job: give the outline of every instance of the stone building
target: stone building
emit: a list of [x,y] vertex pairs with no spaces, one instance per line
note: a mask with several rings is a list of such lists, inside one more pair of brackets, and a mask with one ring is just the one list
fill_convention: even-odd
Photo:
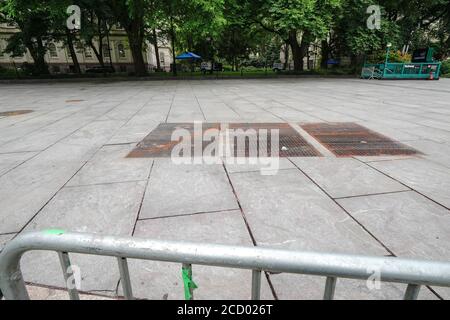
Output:
[[[116,27],[112,29],[109,39],[109,47],[106,39],[103,39],[103,54],[105,65],[108,66],[112,65],[117,72],[133,72],[134,70],[132,55],[128,45],[128,40],[124,30]],[[74,68],[69,49],[62,43],[47,43],[48,50],[45,58],[49,66],[50,72],[55,74],[72,72]],[[0,24],[0,67],[9,68],[19,68],[24,63],[34,63],[31,55],[27,52],[24,56],[13,58],[8,54],[3,52],[7,45],[8,39],[18,30],[15,26],[4,24]],[[92,49],[86,46],[76,48],[78,60],[83,73],[90,68],[95,67],[100,65],[98,60]],[[172,62],[172,58],[170,46],[161,40],[158,47],[161,70],[170,71],[170,66]],[[146,41],[144,56],[147,67],[150,72],[154,71],[157,66],[155,50],[154,46]],[[98,43],[94,44],[98,49]]]

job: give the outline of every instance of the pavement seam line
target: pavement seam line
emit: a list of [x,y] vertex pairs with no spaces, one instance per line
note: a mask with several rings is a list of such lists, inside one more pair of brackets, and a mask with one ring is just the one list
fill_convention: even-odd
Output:
[[137,224],[140,219],[139,219],[143,206],[143,205],[149,184],[150,183],[151,175],[153,171],[155,164],[155,162],[157,161],[153,160],[151,165],[147,180],[143,193],[140,203],[138,211],[136,217],[132,232],[131,236],[133,237],[134,236]]
[[430,201],[450,211],[450,208],[449,208],[435,200],[417,190],[404,183],[384,172],[373,166],[358,159],[355,160],[357,160],[380,173],[393,180],[406,187],[411,189],[411,191],[413,191],[429,200]]
[[[222,163],[223,168],[227,177],[228,181],[236,200],[239,207],[239,211],[240,211],[244,221],[244,223],[250,236],[252,242],[255,247],[257,247],[258,246],[255,238],[252,231],[243,209],[239,198],[232,182],[229,174],[224,163]],[[278,296],[273,285],[268,272],[264,272],[272,294],[275,300],[278,300]]]
[[144,218],[138,219],[138,221],[142,221],[155,220],[171,218],[186,217],[200,215],[212,214],[219,213],[237,211],[239,211],[239,208],[234,208],[232,209],[228,209],[218,210],[199,212],[190,213],[182,214],[176,214],[168,216],[160,216],[148,218]]
[[[301,172],[312,182],[323,192],[339,207],[353,220],[366,232],[374,239],[388,252],[394,257],[398,256],[386,245],[380,240],[370,231],[343,207],[338,201],[334,199],[321,187],[310,177],[291,160],[289,159],[298,169]],[[440,294],[437,293],[434,289],[429,286],[426,286],[438,299],[443,300],[443,299]],[[414,190],[409,190],[412,191],[416,191]]]
[[360,222],[351,214],[336,200],[325,190],[317,183],[305,172],[291,160],[290,160],[297,169],[306,177],[318,188],[330,199],[345,213],[353,220],[366,232],[374,239],[389,253],[394,256],[396,256],[394,252],[390,249],[380,240],[373,234]]
[[[59,139],[42,150],[38,152],[28,159],[25,160],[19,164],[3,173],[0,176],[1,177],[5,176],[7,174],[25,163],[37,157],[41,154],[57,144],[70,137],[84,128],[95,122],[95,119],[89,121],[85,124]],[[116,105],[109,109],[105,112],[100,115],[100,117],[103,116],[113,110],[120,105]],[[101,146],[100,149],[102,148]]]

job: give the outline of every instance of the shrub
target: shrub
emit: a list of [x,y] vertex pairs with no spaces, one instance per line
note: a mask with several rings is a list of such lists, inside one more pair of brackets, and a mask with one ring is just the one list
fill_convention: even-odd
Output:
[[[407,63],[411,62],[412,57],[411,55],[407,53],[403,54],[399,50],[397,51],[390,51],[389,56],[389,62],[394,63]],[[367,62],[370,63],[384,63],[386,59],[386,51],[379,51],[374,54],[368,57]]]
[[446,75],[450,75],[450,59],[446,60],[442,62],[441,70],[441,74]]

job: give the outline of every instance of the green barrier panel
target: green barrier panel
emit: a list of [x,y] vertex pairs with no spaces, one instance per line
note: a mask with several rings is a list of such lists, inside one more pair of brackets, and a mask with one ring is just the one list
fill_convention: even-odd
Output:
[[365,64],[361,73],[361,78],[366,79],[427,79],[438,80],[440,75],[441,63],[439,62],[435,62],[431,63],[397,63],[375,64]]

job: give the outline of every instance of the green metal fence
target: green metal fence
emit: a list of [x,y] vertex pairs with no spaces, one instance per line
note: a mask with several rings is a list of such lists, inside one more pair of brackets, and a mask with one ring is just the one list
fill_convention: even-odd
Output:
[[365,64],[362,70],[361,78],[366,79],[429,79],[438,80],[440,75],[441,63],[439,62],[434,62],[432,63],[409,63]]

